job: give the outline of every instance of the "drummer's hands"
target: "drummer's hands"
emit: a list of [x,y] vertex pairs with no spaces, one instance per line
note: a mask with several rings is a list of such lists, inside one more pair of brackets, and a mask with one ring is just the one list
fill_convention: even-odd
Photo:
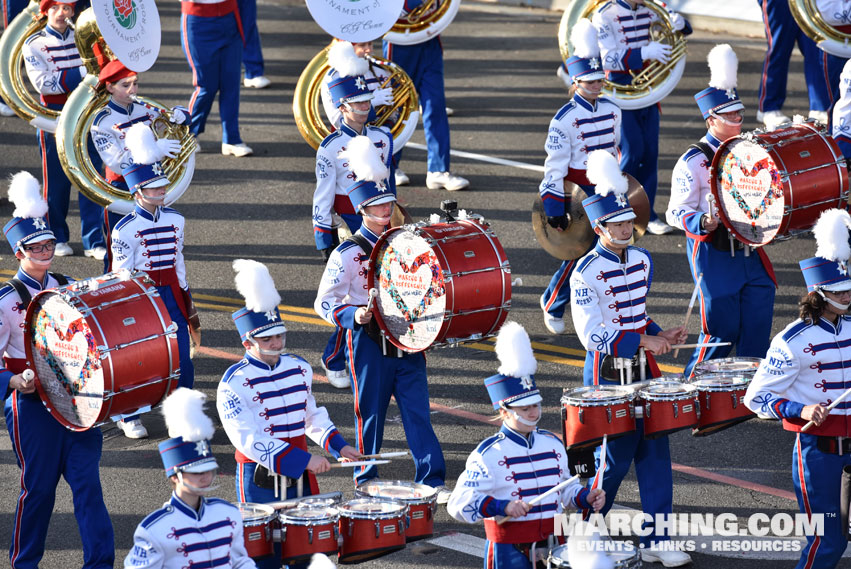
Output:
[[566,214],[558,216],[547,216],[547,224],[558,231],[562,231],[567,230],[569,226],[571,221],[569,214]]
[[514,500],[509,503],[505,508],[505,512],[507,516],[517,518],[525,516],[529,511],[533,507],[525,502],[521,500]]
[[35,389],[35,384],[33,379],[28,381],[23,378],[21,374],[15,374],[10,378],[9,385],[12,388],[24,394],[34,393]]
[[688,334],[684,326],[680,326],[675,328],[666,330],[659,332],[658,336],[661,336],[667,339],[671,345],[685,343],[688,337]]
[[312,455],[307,465],[306,469],[316,474],[324,473],[330,470],[331,468],[330,462],[324,457],[317,455]]
[[605,496],[605,491],[601,489],[591,489],[586,498],[587,502],[591,505],[594,510],[598,512],[602,509],[605,504],[606,499]]
[[812,421],[816,426],[820,426],[827,418],[829,414],[827,408],[819,404],[815,404],[813,405],[809,405],[804,407],[801,412],[801,418],[807,421]]
[[718,219],[708,213],[704,214],[701,220],[701,228],[708,233],[713,231],[717,228],[719,223]]
[[358,460],[362,459],[363,455],[362,453],[358,452],[355,448],[350,445],[347,445],[341,449],[340,452],[341,457],[346,460]]
[[639,346],[654,354],[659,355],[667,353],[671,350],[671,344],[669,340],[661,334],[655,336],[642,334],[641,337]]
[[372,310],[367,310],[366,307],[359,307],[356,311],[354,317],[355,322],[361,325],[365,325],[369,323],[373,316]]

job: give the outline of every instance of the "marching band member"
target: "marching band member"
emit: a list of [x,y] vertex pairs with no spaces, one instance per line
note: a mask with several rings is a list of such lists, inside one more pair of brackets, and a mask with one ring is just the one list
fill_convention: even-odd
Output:
[[[608,79],[615,83],[628,84],[633,80],[630,71],[638,71],[652,59],[666,64],[670,57],[670,46],[650,40],[649,28],[658,18],[655,12],[644,6],[644,0],[608,0],[594,13],[593,22],[598,31],[603,63]],[[658,154],[660,119],[660,104],[654,104],[644,108],[623,111],[620,166],[623,171],[635,177],[647,193],[650,204],[650,220],[646,228],[649,233],[658,235],[670,233],[673,229],[658,218],[654,206],[658,183]],[[692,31],[690,25],[680,14],[671,12],[674,29],[688,35]]]
[[[122,218],[114,228],[111,236],[112,270],[126,269],[144,271],[154,282],[172,320],[177,326],[180,371],[179,386],[190,388],[194,385],[194,367],[190,355],[189,321],[197,327],[197,316],[187,281],[183,253],[185,219],[179,212],[163,205],[168,182],[160,163],[170,145],[155,140],[152,130],[143,121],[129,128],[125,134],[125,143],[130,151],[131,159],[122,169],[122,175],[136,202],[134,211]],[[117,424],[128,438],[146,438],[148,433],[136,415],[125,418]]]
[[242,157],[253,154],[253,150],[242,140],[239,130],[239,109],[240,81],[244,36],[236,1],[231,0],[181,0],[181,44],[192,72],[194,89],[189,105],[191,116],[190,131],[197,137],[205,131],[205,126],[217,93],[219,94],[219,112],[222,125],[221,154]]
[[67,284],[68,277],[49,272],[57,240],[43,217],[48,211],[36,179],[25,171],[13,176],[8,197],[16,206],[13,219],[4,226],[4,233],[19,264],[17,276],[0,289],[0,345],[4,353],[4,365],[0,372],[0,391],[5,397],[5,420],[21,475],[19,496],[15,513],[10,558],[11,569],[37,569],[44,552],[47,533],[60,477],[64,477],[72,492],[75,513],[83,545],[84,567],[88,569],[112,569],[114,561],[114,541],[112,525],[103,498],[99,469],[103,440],[100,428],[96,427],[83,431],[70,431],[50,414],[35,391],[35,381],[24,379],[22,373],[26,368],[25,340],[23,332],[26,309],[32,297],[41,291]]
[[[617,383],[615,359],[623,359],[633,370],[632,377],[657,377],[661,375],[653,357],[670,351],[672,345],[685,339],[684,327],[663,330],[646,314],[646,299],[653,277],[652,259],[646,250],[629,245],[632,237],[635,214],[626,199],[627,179],[619,173],[616,159],[604,151],[596,151],[589,156],[587,176],[596,186],[597,194],[583,200],[583,206],[599,239],[594,249],[579,261],[571,279],[571,311],[576,331],[587,352],[583,375],[585,386]],[[610,441],[605,465],[597,465],[597,477],[602,476],[602,487],[606,493],[606,505],[601,511],[604,516],[612,506],[620,484],[634,461],[644,513],[651,515],[671,514],[673,498],[671,464],[668,436],[645,440],[643,433],[643,421],[639,418],[634,432]],[[644,562],[661,562],[667,567],[676,567],[690,562],[689,554],[664,547],[670,536],[654,528],[650,535],[640,537]]]
[[[568,477],[567,453],[563,444],[555,434],[537,427],[541,414],[541,396],[533,380],[537,365],[528,335],[519,323],[508,321],[501,326],[494,349],[501,364],[497,373],[484,381],[494,407],[503,423],[499,433],[482,441],[467,459],[465,472],[461,474],[447,505],[448,513],[457,520],[468,523],[484,520],[487,539],[484,556],[486,569],[533,569],[540,553],[545,558],[553,544],[554,516],[564,509],[601,509],[605,502],[605,492],[599,489],[587,490],[577,482],[568,485],[556,494],[533,506],[526,501],[546,492]],[[513,520],[498,526],[498,516],[510,516]]]
[[[593,195],[593,187],[587,179],[585,172],[588,155],[595,150],[606,150],[616,157],[621,133],[621,111],[617,105],[601,95],[605,74],[601,65],[596,30],[589,19],[580,19],[570,32],[574,53],[558,70],[571,80],[575,89],[572,100],[562,107],[551,121],[545,146],[547,154],[544,177],[539,188],[548,222],[556,231],[566,230],[570,223],[570,196],[565,194],[564,179],[579,185],[587,195]],[[563,261],[540,299],[546,328],[553,334],[562,334],[566,331],[563,318],[565,308],[570,301],[569,279],[576,265],[576,259]]]
[[[337,130],[324,139],[317,151],[316,166],[317,183],[313,199],[313,220],[315,241],[326,262],[334,249],[339,243],[333,218],[335,213],[340,216],[352,232],[356,232],[361,224],[361,218],[354,210],[346,192],[354,177],[350,165],[340,154],[356,136],[366,135],[380,151],[384,163],[393,171],[393,137],[386,128],[366,125],[375,95],[369,88],[369,80],[361,75],[347,75],[367,61],[359,58],[357,64],[338,71],[341,76],[327,84],[333,107],[337,109],[342,118]],[[342,331],[337,327],[329,340],[321,359],[330,383],[336,388],[349,388],[350,380],[346,370]],[[391,176],[393,193],[395,191],[395,180]]]
[[261,89],[268,87],[272,82],[264,75],[264,62],[257,20],[257,0],[238,0],[238,4],[240,20],[244,34],[244,42],[242,58],[242,63],[245,69],[243,85],[250,88]]
[[[719,221],[707,199],[710,194],[709,166],[721,142],[740,133],[745,108],[736,91],[738,61],[730,45],[722,44],[711,49],[708,59],[711,72],[710,86],[694,95],[707,126],[707,134],[680,157],[673,170],[671,196],[666,215],[670,224],[685,231],[687,240],[687,255],[694,282],[700,278],[700,306],[702,329],[698,343],[731,342],[736,348],[736,355],[742,357],[764,357],[769,342],[776,285],[772,265],[763,248],[753,249],[732,237]],[[705,360],[727,357],[732,346],[697,347],[685,369],[685,377],[690,377],[695,364]]]
[[[424,42],[412,45],[399,45],[384,41],[384,57],[400,66],[410,77],[418,93],[422,112],[422,119],[427,149],[427,168],[426,187],[433,190],[442,188],[452,192],[469,187],[469,180],[450,172],[450,131],[445,98],[443,50],[439,34]],[[423,5],[423,0],[405,0],[403,4],[403,15]],[[401,156],[401,148],[397,154],[397,163]],[[440,4],[435,1],[434,10]]]
[[[61,110],[68,96],[82,80],[87,72],[75,45],[74,32],[69,23],[74,14],[76,0],[58,2],[54,0],[41,0],[39,5],[40,15],[47,17],[47,24],[43,29],[27,38],[23,47],[23,55],[27,74],[34,87],[41,95],[41,102],[50,109]],[[54,133],[38,129],[37,134],[42,162],[43,185],[49,209],[47,220],[57,239],[55,256],[69,256],[75,254],[68,243],[70,236],[66,219],[69,208],[71,184],[64,172],[60,162]],[[100,226],[102,208],[83,194],[78,192],[81,223],[82,240],[85,256],[103,260],[106,250]]]
[[[851,467],[851,407],[846,400],[829,411],[825,405],[838,399],[851,385],[851,373],[845,364],[851,356],[851,317],[847,314],[851,297],[851,279],[848,274],[850,217],[846,210],[825,210],[814,228],[817,244],[816,256],[799,262],[809,291],[799,302],[800,316],[773,339],[768,352],[747,389],[744,403],[758,415],[781,420],[784,429],[797,433],[792,454],[792,474],[800,511],[808,516],[823,514],[824,535],[807,535],[807,543],[801,553],[797,569],[825,569],[837,567],[848,543],[844,527],[840,521],[840,491],[843,468]],[[801,428],[809,421],[815,423],[805,433]]]
[[[330,464],[324,456],[308,453],[306,436],[336,457],[357,458],[362,456],[345,441],[329,418],[325,407],[317,407],[312,392],[313,373],[310,365],[297,355],[284,353],[286,330],[277,308],[281,300],[267,268],[256,261],[240,259],[233,262],[238,292],[245,297],[247,306],[233,313],[232,317],[246,351],[244,358],[225,372],[217,391],[217,405],[220,419],[229,439],[236,449],[236,490],[239,501],[263,503],[271,502],[282,498],[275,488],[281,487],[289,499],[320,492],[314,475],[330,471]],[[257,562],[261,569],[280,567],[280,555]]]
[[843,64],[842,59],[827,53],[817,47],[814,41],[803,32],[793,17],[787,0],[760,0],[766,38],[768,43],[759,88],[759,100],[757,120],[770,128],[791,120],[781,111],[786,97],[790,58],[796,43],[804,58],[804,72],[809,98],[809,116],[824,124],[828,123],[828,112],[835,100],[839,97],[838,80]]
[[845,63],[841,74],[839,87],[840,97],[833,109],[832,114],[832,135],[843,154],[846,160],[851,159],[851,59]]
[[[381,452],[385,419],[391,395],[395,397],[400,410],[408,444],[416,466],[415,482],[438,488],[437,503],[445,503],[450,493],[445,488],[445,464],[440,444],[431,425],[425,356],[421,353],[403,353],[388,343],[381,345],[374,328],[372,304],[369,298],[367,283],[367,263],[372,249],[381,233],[387,228],[396,199],[387,158],[371,140],[365,137],[358,137],[348,143],[342,158],[349,162],[358,181],[347,189],[352,207],[363,216],[363,223],[355,235],[338,246],[331,254],[318,289],[314,309],[323,319],[345,330],[346,356],[353,387],[358,450],[367,455]],[[356,469],[354,474],[356,485],[378,476],[377,467],[370,466]]]
[[173,490],[171,497],[161,508],[148,515],[135,529],[133,547],[124,560],[124,569],[182,569],[186,567],[227,567],[235,569],[252,569],[256,567],[245,548],[241,513],[236,506],[222,499],[206,497],[219,486],[215,482],[218,465],[211,449],[211,443],[215,430],[212,420],[204,413],[203,407],[206,396],[201,392],[179,387],[163,402],[162,409],[170,438],[159,444],[160,457]]
[[[139,122],[149,126],[161,113],[137,101],[138,87],[138,74],[128,68],[116,58],[103,66],[99,74],[99,85],[110,94],[109,100],[95,116],[90,131],[91,137],[98,154],[104,164],[104,176],[110,184],[120,189],[129,190],[121,172],[132,164],[131,153],[125,142],[127,129]],[[166,156],[173,157],[180,152],[180,141],[160,138],[156,143]],[[113,228],[123,216],[107,210],[104,219],[104,232],[108,243]],[[177,124],[185,124],[189,118],[189,110],[181,106],[174,106],[171,111],[170,119]],[[108,272],[112,260],[108,258],[105,270]]]

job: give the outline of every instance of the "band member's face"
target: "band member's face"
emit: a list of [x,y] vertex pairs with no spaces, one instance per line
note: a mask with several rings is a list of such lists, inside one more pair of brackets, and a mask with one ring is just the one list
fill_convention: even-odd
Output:
[[593,101],[599,97],[602,91],[603,85],[603,80],[595,80],[593,81],[577,81],[576,84],[577,90],[581,96],[588,100]]
[[360,130],[366,122],[371,105],[370,101],[361,101],[349,103],[340,107],[341,112],[346,123],[351,126],[357,127],[356,130]]
[[45,271],[45,267],[49,267],[51,261],[54,255],[56,243],[55,239],[48,239],[23,245],[24,252],[18,250],[15,255],[19,260],[23,269],[28,272],[38,268]]
[[634,224],[633,220],[616,222],[609,222],[605,224],[608,234],[597,228],[595,229],[604,245],[608,248],[616,251],[624,249],[629,245],[614,243],[611,238],[624,241],[629,240],[633,234]]
[[718,117],[710,116],[707,120],[710,133],[719,140],[723,141],[739,135],[742,127],[744,112],[740,110],[726,113],[719,113]]
[[[541,411],[541,406],[537,404],[525,406],[511,406],[511,410],[515,412],[522,418],[531,423],[536,423],[540,417]],[[527,425],[517,420],[512,413],[504,410],[501,414],[506,425],[513,430],[522,433],[529,433],[535,430],[535,426]]]
[[48,9],[47,17],[49,26],[60,32],[64,32],[68,26],[68,21],[71,20],[74,14],[74,6],[69,4],[55,4]]
[[[851,301],[851,291],[834,292],[824,291],[825,297],[841,305],[848,305]],[[849,311],[847,310],[842,310],[829,303],[825,303],[824,316],[831,321],[835,321],[836,317],[844,315]]]
[[276,334],[271,336],[259,337],[254,337],[253,342],[247,340],[242,343],[248,352],[258,359],[270,365],[276,365],[279,355],[283,351],[284,345],[284,334]]
[[138,90],[138,75],[133,75],[124,78],[115,83],[106,83],[106,89],[117,103],[124,106],[129,106],[137,94]]
[[147,209],[155,208],[164,204],[165,197],[168,190],[168,185],[152,188],[148,187],[137,191],[135,195],[138,202]]
[[360,58],[363,58],[368,55],[371,55],[373,48],[373,42],[362,42],[358,43],[352,43],[354,50],[355,55]]
[[[212,484],[215,478],[216,470],[211,470],[203,473],[195,473],[183,472],[182,477],[185,482],[193,487],[202,489],[207,488]],[[184,485],[179,481],[177,485],[183,485],[184,490],[192,494],[196,494],[188,486]]]
[[394,206],[394,202],[381,203],[381,204],[365,206],[363,209],[364,221],[368,228],[374,231],[379,232],[383,231],[384,227],[389,224]]

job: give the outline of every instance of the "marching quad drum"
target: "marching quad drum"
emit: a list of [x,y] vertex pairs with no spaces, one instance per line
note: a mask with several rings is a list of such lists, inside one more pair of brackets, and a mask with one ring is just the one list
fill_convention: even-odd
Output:
[[278,513],[278,522],[280,527],[281,557],[283,565],[308,562],[313,554],[320,553],[327,555],[334,555],[338,553],[339,526],[339,512],[336,508],[316,502],[305,500],[296,507]]
[[38,293],[32,300],[26,313],[25,338],[27,360],[36,373],[35,384],[40,397],[51,414],[68,429],[82,431],[101,424],[111,418],[149,409],[160,402],[176,388],[179,375],[179,359],[175,326],[153,283],[144,273],[123,270]]
[[426,485],[410,482],[396,481],[372,480],[360,483],[356,489],[356,496],[361,497],[386,498],[403,502],[408,505],[409,513],[409,520],[406,532],[406,541],[408,542],[433,536],[434,519],[437,507],[437,492],[435,488]]
[[[639,569],[643,566],[639,552],[636,550],[625,550],[623,551],[608,551],[604,553],[612,562],[615,569]],[[568,559],[568,545],[561,545],[552,549],[547,562],[548,566],[560,569],[572,569]]]
[[680,430],[692,428],[697,425],[700,413],[698,403],[698,392],[694,386],[677,381],[654,381],[638,391],[636,405],[642,408],[644,437],[649,439],[656,438],[670,434]]
[[355,563],[381,556],[404,548],[406,543],[406,528],[409,508],[407,504],[399,501],[380,498],[359,498],[340,504],[339,509],[339,530],[342,541],[340,545],[338,563]]
[[567,450],[597,447],[602,441],[604,435],[608,435],[609,440],[636,431],[636,420],[634,403],[635,393],[632,389],[617,386],[599,385],[566,390],[561,400],[562,406],[562,420],[564,428],[564,443]]
[[245,547],[249,556],[253,558],[273,555],[274,551],[273,540],[273,531],[276,518],[276,512],[272,507],[264,504],[240,502],[236,504],[240,511],[243,522],[243,534]]
[[812,229],[822,211],[832,208],[844,208],[848,200],[849,175],[844,158],[836,143],[823,126],[810,121],[790,123],[768,132],[756,131],[740,135],[721,143],[712,162],[710,175],[712,192],[718,205],[718,214],[722,222],[734,237],[746,244],[756,246],[766,245],[775,239]]
[[735,357],[710,360],[699,363],[695,366],[695,376],[691,384],[697,388],[701,412],[697,427],[692,431],[695,436],[703,436],[714,433],[755,417],[754,413],[743,403],[747,388],[762,360],[758,358]]
[[507,257],[498,239],[482,217],[470,215],[465,218],[434,223],[416,223],[390,229],[380,236],[371,254],[368,287],[377,290],[375,318],[382,335],[400,350],[410,353],[420,352],[430,348],[479,339],[495,334],[507,316],[511,305],[511,272]]

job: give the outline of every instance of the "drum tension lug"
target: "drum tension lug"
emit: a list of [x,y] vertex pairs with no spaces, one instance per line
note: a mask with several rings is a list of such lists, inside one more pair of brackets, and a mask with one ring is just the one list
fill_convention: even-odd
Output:
[[735,410],[736,409],[738,405],[738,396],[736,391],[732,391],[731,393],[732,401],[732,406]]
[[608,424],[609,423],[611,424],[613,419],[612,414],[612,408],[611,406],[607,406],[606,408]]
[[678,419],[679,411],[679,406],[677,402],[673,402],[673,412],[675,420],[677,417]]
[[311,544],[313,543],[313,539],[314,531],[313,527],[308,527],[308,543]]
[[578,411],[578,418],[580,423],[584,424],[584,411],[582,407],[580,407]]
[[647,400],[644,405],[643,408],[643,418],[648,419],[650,418],[651,410],[651,404],[650,400]]
[[375,523],[375,539],[377,540],[379,539],[381,534],[380,531],[381,525],[380,521],[376,520]]

